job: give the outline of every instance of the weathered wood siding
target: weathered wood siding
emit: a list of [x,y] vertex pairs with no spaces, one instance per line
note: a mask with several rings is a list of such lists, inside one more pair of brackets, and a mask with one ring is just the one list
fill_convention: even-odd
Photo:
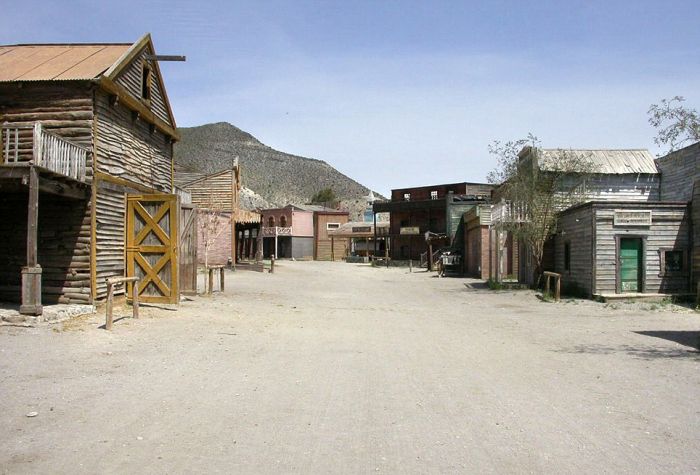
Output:
[[120,104],[110,105],[109,96],[98,90],[95,100],[95,113],[97,120],[96,144],[97,162],[97,171],[147,187],[167,193],[172,191],[172,148],[169,138],[159,131],[151,128],[148,123],[137,119],[130,110]]
[[4,301],[20,302],[21,268],[26,265],[26,242],[28,193],[10,193],[2,192],[0,196],[0,236],[3,236],[0,240],[0,299]]
[[[232,256],[231,234],[231,212],[220,212],[203,209],[198,209],[197,246],[198,244],[197,257],[199,265],[226,265]],[[209,240],[210,242],[208,251],[205,247],[207,236],[210,236]]]
[[347,249],[347,239],[335,239],[332,241],[327,228],[328,223],[338,223],[341,225],[347,223],[349,219],[348,214],[331,214],[315,213],[316,230],[315,237],[315,245],[314,260],[331,260],[332,255],[337,260],[341,259],[345,256]]
[[[105,279],[111,277],[120,277],[125,275],[125,221],[126,217],[125,196],[128,191],[135,194],[136,190],[126,190],[121,186],[99,181],[97,191],[96,220],[96,274],[97,278],[96,297],[100,299],[106,296],[106,286]],[[119,293],[123,293],[123,289],[119,289]]]
[[[44,128],[59,135],[76,144],[92,149],[93,142],[92,131],[94,115],[93,106],[93,93],[89,82],[77,82],[75,83],[26,83],[20,88],[15,84],[0,84],[0,124],[7,122],[16,125],[32,126],[36,122],[41,122]],[[27,161],[31,159],[32,147],[32,130],[23,130],[20,136],[21,159]],[[87,181],[92,180],[92,157],[88,154],[87,173]]]
[[644,239],[645,281],[644,292],[649,293],[661,293],[682,292],[688,290],[688,274],[678,275],[661,275],[659,249],[674,249],[690,251],[690,219],[688,207],[682,205],[662,204],[657,203],[639,207],[628,205],[623,208],[627,210],[640,209],[652,209],[652,223],[651,227],[631,226],[613,226],[615,204],[603,205],[597,204],[593,206],[595,225],[595,278],[593,294],[616,293],[617,261],[616,236],[627,237],[640,237]]
[[[123,71],[115,78],[115,82],[126,89],[135,99],[142,100],[142,77],[144,64],[147,63],[143,56],[154,53],[146,46]],[[160,84],[159,78],[157,77],[158,71],[156,67],[152,65],[152,80],[150,104],[150,108],[155,115],[169,125],[174,126],[168,112],[165,96]]]
[[656,160],[656,163],[661,173],[661,201],[690,201],[693,197],[693,186],[696,180],[700,178],[700,142],[699,142],[679,150],[678,150]]
[[[592,210],[590,206],[585,206],[564,214],[560,218],[558,222],[558,231],[554,240],[554,271],[562,275],[562,290],[574,293],[579,290],[591,296],[593,287],[593,266],[592,262],[593,244]],[[569,242],[570,254],[570,270],[565,269],[565,244]]]
[[233,171],[230,170],[225,172],[214,174],[183,186],[183,188],[190,193],[193,204],[200,208],[231,212],[234,206],[235,177]]
[[658,201],[660,198],[660,190],[659,175],[655,174],[610,174],[608,175],[596,175],[588,179],[586,182],[589,200],[602,201]]

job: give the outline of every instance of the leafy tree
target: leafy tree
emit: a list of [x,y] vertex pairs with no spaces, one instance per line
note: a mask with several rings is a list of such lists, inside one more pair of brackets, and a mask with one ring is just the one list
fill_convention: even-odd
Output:
[[654,141],[658,146],[669,146],[669,153],[689,143],[700,141],[700,116],[696,110],[688,108],[683,105],[685,98],[681,96],[676,96],[669,100],[663,98],[659,104],[652,104],[648,110],[649,122],[657,131]]
[[538,284],[542,275],[545,244],[556,231],[558,213],[587,199],[586,181],[595,171],[589,154],[570,150],[559,149],[542,151],[538,148],[539,140],[530,133],[527,138],[503,143],[496,141],[489,146],[489,153],[495,157],[497,163],[496,167],[487,177],[491,183],[501,183],[498,192],[504,201],[497,209],[500,215],[492,216],[499,227],[510,232],[517,241],[524,244],[531,256],[534,265],[532,282]]
[[312,204],[320,204],[329,206],[338,202],[337,198],[333,189],[329,187],[321,190],[312,196],[311,201]]

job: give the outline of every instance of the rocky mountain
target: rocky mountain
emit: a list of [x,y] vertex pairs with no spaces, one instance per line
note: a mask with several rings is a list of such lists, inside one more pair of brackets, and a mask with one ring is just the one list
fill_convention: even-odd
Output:
[[291,203],[296,204],[306,204],[314,194],[323,189],[330,187],[341,201],[341,208],[349,210],[352,219],[359,217],[366,206],[365,199],[370,190],[332,167],[324,161],[283,153],[263,144],[250,134],[228,123],[222,122],[187,128],[180,128],[181,141],[175,144],[175,163],[178,168],[203,173],[213,173],[230,167],[234,159],[238,156],[242,172],[242,183],[246,189],[241,195],[241,204],[249,208],[258,207],[283,206]]

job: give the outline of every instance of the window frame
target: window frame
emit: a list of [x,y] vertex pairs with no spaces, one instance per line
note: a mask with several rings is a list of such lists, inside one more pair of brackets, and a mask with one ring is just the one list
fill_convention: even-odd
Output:
[[[659,257],[659,276],[676,276],[683,277],[689,275],[688,248],[663,247],[658,249]],[[681,252],[681,264],[682,266],[680,270],[666,270],[666,252]]]
[[327,222],[326,225],[326,229],[327,231],[332,230],[336,230],[340,228],[341,224],[342,223],[331,222]]

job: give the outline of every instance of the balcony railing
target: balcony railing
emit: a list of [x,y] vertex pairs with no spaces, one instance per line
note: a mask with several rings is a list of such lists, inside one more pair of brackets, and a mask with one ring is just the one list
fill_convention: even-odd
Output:
[[287,236],[292,236],[292,227],[262,227],[262,234],[264,237]]
[[14,165],[24,163],[30,163],[49,170],[55,173],[66,176],[78,181],[85,182],[88,150],[44,129],[38,121],[33,126],[21,125],[3,124],[1,129],[2,133],[2,153],[4,165]]
[[503,201],[493,206],[491,212],[491,224],[520,223],[529,221],[526,207],[522,204],[518,204],[507,201]]

